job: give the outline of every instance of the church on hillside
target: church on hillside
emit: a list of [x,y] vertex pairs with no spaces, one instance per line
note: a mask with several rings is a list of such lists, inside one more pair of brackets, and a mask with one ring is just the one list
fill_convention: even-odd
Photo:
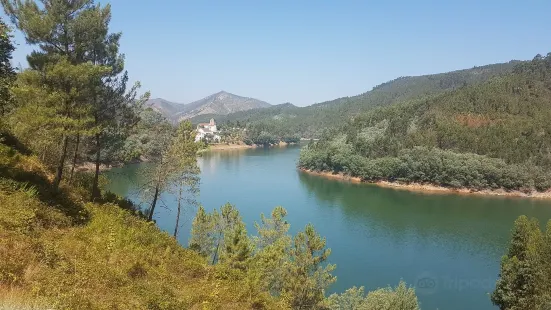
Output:
[[209,123],[200,123],[197,125],[195,141],[197,142],[202,140],[205,139],[209,140],[213,142],[220,142],[220,137],[218,134],[218,132],[215,120],[211,118]]

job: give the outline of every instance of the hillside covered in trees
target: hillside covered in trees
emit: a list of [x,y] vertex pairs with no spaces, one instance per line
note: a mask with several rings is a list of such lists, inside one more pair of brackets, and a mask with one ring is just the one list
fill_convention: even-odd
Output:
[[511,72],[513,68],[520,61],[512,61],[507,63],[501,63],[444,73],[420,76],[406,77],[401,77],[374,87],[371,91],[355,96],[341,98],[304,107],[297,107],[289,103],[271,106],[266,108],[243,111],[222,116],[210,115],[202,115],[191,119],[193,123],[208,121],[209,117],[215,117],[219,124],[229,123],[233,125],[238,124],[242,126],[262,128],[277,137],[296,135],[305,138],[319,138],[326,128],[338,127],[345,123],[352,118],[370,109],[410,100],[416,98],[427,97],[485,81],[495,76]]
[[548,172],[551,165],[551,127],[549,120],[551,116],[551,53],[544,57],[538,55],[532,61],[520,63],[509,73],[494,77],[485,82],[463,86],[451,91],[427,98],[417,98],[394,105],[373,110],[356,117],[339,128],[326,132],[319,142],[312,143],[302,150],[299,165],[305,169],[340,172],[371,181],[381,180],[430,183],[454,188],[519,190],[529,192],[536,190],[545,191],[551,187],[551,178]]

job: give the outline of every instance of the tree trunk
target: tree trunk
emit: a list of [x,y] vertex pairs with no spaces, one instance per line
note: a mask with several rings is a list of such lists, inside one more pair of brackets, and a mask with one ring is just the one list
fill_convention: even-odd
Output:
[[64,134],[62,145],[62,150],[61,154],[57,168],[55,177],[53,183],[54,189],[58,189],[62,178],[63,170],[67,152],[68,142],[68,136]]
[[219,237],[217,241],[217,246],[213,257],[212,264],[213,266],[216,262],[218,257],[218,254],[222,237],[222,232],[220,232],[219,235]]
[[178,237],[178,227],[180,224],[180,215],[182,208],[182,196],[183,192],[182,187],[183,189],[184,185],[182,181],[180,184],[180,187],[178,191],[178,210],[176,214],[176,227],[174,227],[174,238],[177,239]]
[[72,180],[74,173],[76,162],[78,155],[78,151],[80,140],[80,135],[81,134],[77,133],[75,150],[73,159],[72,164],[69,181],[73,181]]
[[182,193],[182,189],[180,186],[179,193],[177,210],[176,223],[174,233],[174,238],[177,239],[178,230],[181,210]]
[[159,191],[159,183],[157,183],[155,189],[155,191],[153,199],[150,210],[148,218],[148,221],[152,221],[152,219],[154,211],[158,197]]
[[100,192],[98,183],[99,183],[100,162],[101,156],[101,152],[100,135],[98,132],[95,136],[96,144],[96,150],[95,167],[95,171],[93,183],[92,187],[91,200],[93,201],[98,198],[100,197]]

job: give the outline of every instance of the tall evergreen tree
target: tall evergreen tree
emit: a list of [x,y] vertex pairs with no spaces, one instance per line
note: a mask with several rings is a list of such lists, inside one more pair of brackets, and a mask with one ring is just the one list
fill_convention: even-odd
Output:
[[12,42],[12,37],[11,30],[4,21],[0,18],[0,117],[3,117],[11,110],[12,100],[9,89],[14,81],[15,79],[15,71],[11,65],[12,53],[15,49],[15,48]]
[[300,232],[294,237],[293,244],[290,250],[290,261],[287,265],[287,271],[283,288],[283,295],[289,302],[294,309],[315,309],[324,301],[325,295],[325,289],[337,279],[331,273],[336,267],[330,264],[324,265],[331,252],[330,249],[325,248],[326,243],[325,239],[318,235],[312,224],[308,224],[304,231]]
[[196,161],[197,153],[202,145],[195,142],[195,132],[190,122],[181,122],[178,128],[169,153],[175,169],[176,168],[173,187],[177,197],[177,209],[176,222],[173,236],[176,238],[178,234],[179,225],[181,214],[185,203],[189,208],[197,205],[196,197],[199,193],[200,171]]
[[257,229],[258,237],[255,238],[256,246],[261,249],[274,244],[279,240],[287,236],[290,226],[290,225],[286,220],[287,210],[280,206],[277,206],[271,213],[271,217],[267,218],[264,214],[261,214],[261,223],[255,223],[255,228]]
[[286,219],[287,211],[282,207],[278,205],[271,213],[271,217],[268,218],[261,214],[261,223],[255,223],[255,227],[258,235],[253,238],[255,245],[255,255],[253,259],[253,271],[252,275],[258,278],[256,280],[262,288],[268,291],[273,295],[278,296],[282,294],[283,287],[286,281],[285,275],[287,274],[288,263],[290,259],[290,251],[292,242],[292,238],[288,234],[290,226]]
[[152,122],[159,124],[152,129],[158,131],[159,134],[155,136],[152,145],[144,155],[154,164],[147,168],[145,172],[149,180],[149,187],[153,193],[151,206],[150,204],[148,219],[152,220],[160,193],[164,190],[169,188],[175,184],[183,185],[197,179],[199,171],[196,164],[197,158],[197,153],[202,144],[194,144],[194,134],[190,121],[181,122],[173,137],[173,127],[163,118],[159,116],[153,117]]
[[[43,152],[44,157],[49,150],[54,149],[55,157],[50,160],[56,171],[54,182],[55,188],[59,185],[62,176],[65,160],[68,152],[69,138],[77,133],[89,130],[91,121],[89,115],[90,105],[82,104],[90,94],[89,85],[109,69],[102,66],[95,66],[89,63],[74,65],[63,55],[58,61],[45,64],[42,70],[28,69],[19,75],[13,91],[19,107],[12,115],[14,131],[38,152]],[[50,145],[43,145],[46,140]],[[38,139],[41,135],[45,139]]]
[[189,242],[189,247],[197,252],[201,255],[206,258],[210,258],[214,250],[215,243],[214,230],[214,223],[210,214],[208,214],[202,206],[200,206],[194,219],[192,225],[191,234]]
[[515,221],[510,244],[507,255],[502,258],[500,277],[496,283],[496,287],[491,296],[492,302],[501,309],[516,310],[538,310],[539,296],[541,296],[544,277],[541,263],[540,252],[544,245],[541,232],[537,220],[530,220],[525,216],[521,216]]
[[134,125],[137,120],[137,111],[148,98],[148,93],[138,99],[137,92],[140,86],[139,81],[128,90],[128,73],[124,69],[124,55],[119,53],[121,33],[109,33],[109,25],[111,18],[110,4],[103,7],[97,5],[81,14],[84,22],[89,28],[87,33],[88,37],[79,38],[84,51],[83,58],[97,65],[107,66],[112,69],[94,83],[92,94],[90,98],[92,109],[91,113],[94,121],[94,144],[93,148],[95,168],[92,189],[92,199],[98,198],[100,194],[98,184],[100,163],[110,158],[102,158],[102,154],[106,156],[107,152],[103,152],[107,147],[106,142],[120,146],[121,142],[127,135],[128,128]]

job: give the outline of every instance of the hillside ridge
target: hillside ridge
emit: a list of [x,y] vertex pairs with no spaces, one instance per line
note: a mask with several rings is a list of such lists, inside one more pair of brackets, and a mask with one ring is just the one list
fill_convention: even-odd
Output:
[[264,108],[272,106],[268,103],[254,98],[236,95],[223,90],[198,100],[187,104],[176,103],[160,98],[151,99],[146,102],[146,106],[152,108],[163,115],[164,117],[173,122],[178,122],[198,116],[206,114],[213,115],[226,115],[232,113],[258,108]]

